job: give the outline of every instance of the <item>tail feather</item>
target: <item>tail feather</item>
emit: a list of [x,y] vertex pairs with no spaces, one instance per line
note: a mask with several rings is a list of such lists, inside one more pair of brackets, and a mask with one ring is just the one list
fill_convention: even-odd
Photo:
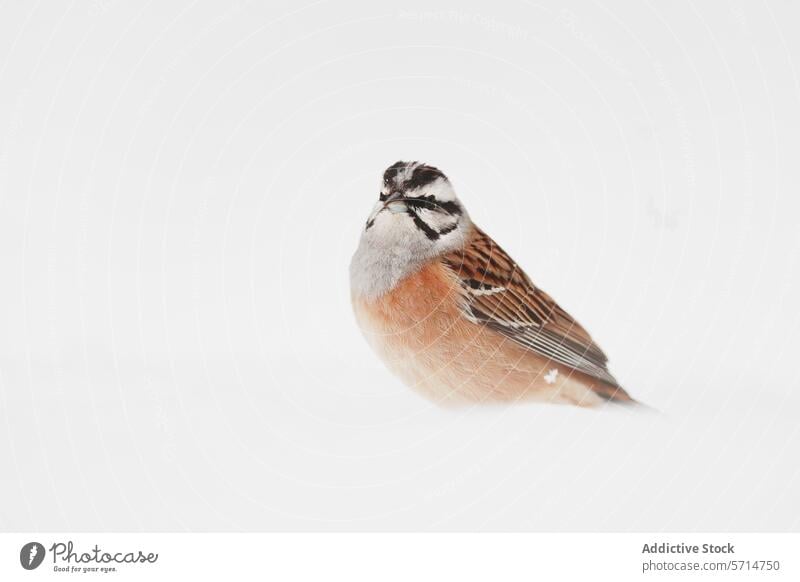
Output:
[[620,385],[612,385],[604,383],[592,385],[591,389],[601,397],[610,402],[633,407],[647,407],[631,397]]

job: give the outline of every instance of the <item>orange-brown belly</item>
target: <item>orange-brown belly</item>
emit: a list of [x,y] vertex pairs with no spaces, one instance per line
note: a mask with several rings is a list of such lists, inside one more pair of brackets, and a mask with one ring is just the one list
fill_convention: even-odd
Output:
[[447,403],[533,399],[590,406],[598,404],[603,400],[592,391],[586,378],[525,349],[487,327],[471,322],[460,313],[458,283],[442,265],[435,263],[402,280],[395,288],[374,300],[353,296],[354,310],[359,324],[367,340],[389,368],[405,382],[436,402]]

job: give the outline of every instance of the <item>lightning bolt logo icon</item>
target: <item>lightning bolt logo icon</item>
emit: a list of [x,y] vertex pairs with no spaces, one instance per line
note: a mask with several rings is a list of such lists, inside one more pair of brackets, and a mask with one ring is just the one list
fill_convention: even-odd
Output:
[[32,570],[40,566],[44,559],[46,552],[44,546],[37,542],[29,542],[22,547],[20,553],[20,563],[23,568],[27,570]]

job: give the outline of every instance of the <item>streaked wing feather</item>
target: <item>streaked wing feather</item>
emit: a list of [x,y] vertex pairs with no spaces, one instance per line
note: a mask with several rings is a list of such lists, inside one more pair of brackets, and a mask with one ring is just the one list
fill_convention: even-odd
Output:
[[486,325],[520,345],[554,361],[598,379],[615,388],[620,387],[607,368],[607,357],[582,327],[547,294],[536,287],[519,267],[498,244],[476,226],[476,233],[465,247],[446,256],[443,261],[461,281],[464,315],[472,321]]

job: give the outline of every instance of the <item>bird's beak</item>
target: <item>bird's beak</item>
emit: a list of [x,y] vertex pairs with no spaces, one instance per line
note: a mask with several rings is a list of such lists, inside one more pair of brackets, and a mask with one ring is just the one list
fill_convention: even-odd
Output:
[[405,199],[403,197],[402,192],[396,191],[391,194],[384,202],[383,207],[389,210],[392,214],[402,213],[406,211],[407,207],[405,203]]

